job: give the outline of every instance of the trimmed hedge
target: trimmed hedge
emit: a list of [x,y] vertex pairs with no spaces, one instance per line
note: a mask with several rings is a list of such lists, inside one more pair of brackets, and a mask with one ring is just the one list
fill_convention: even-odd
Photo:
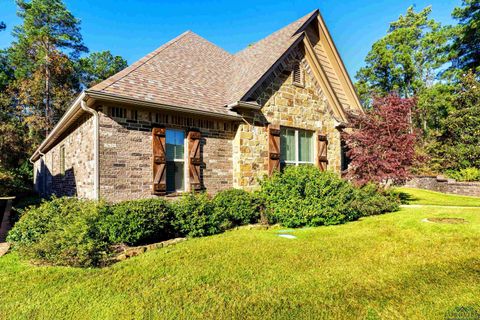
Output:
[[144,199],[140,200],[126,201],[113,205],[108,208],[108,213],[100,224],[100,230],[103,232],[110,243],[124,243],[130,245],[137,245],[162,241],[171,237],[174,233],[172,229],[171,222],[173,215],[170,205],[164,199]]
[[399,203],[397,195],[390,191],[384,190],[373,184],[358,188],[330,172],[322,172],[311,166],[286,167],[283,173],[277,173],[261,182],[261,192],[251,193],[241,190],[233,189],[220,192],[213,198],[204,193],[186,193],[178,201],[168,202],[162,199],[150,199],[127,201],[111,205],[100,202],[81,200],[74,198],[56,198],[26,210],[9,234],[8,239],[23,257],[50,264],[87,267],[102,265],[110,253],[111,245],[123,243],[130,245],[147,244],[178,236],[198,237],[216,234],[233,227],[258,222],[263,209],[269,223],[278,223],[288,227],[316,226],[338,224],[357,219],[362,216],[372,215],[397,210]]
[[224,221],[223,225],[231,228],[232,227],[255,223],[259,220],[261,203],[260,198],[256,196],[256,195],[246,191],[238,189],[230,189],[217,193],[213,199],[213,203],[215,207],[215,212],[216,216],[223,217]]
[[[357,219],[362,216],[381,213],[387,211],[392,211],[398,209],[398,201],[384,195],[369,187],[357,188],[347,181],[342,179],[332,172],[323,172],[312,166],[289,166],[281,173],[277,173],[261,182],[261,195],[265,202],[267,216],[269,223],[279,223],[286,227],[295,227],[329,225],[334,225]],[[393,205],[387,206],[387,201],[392,201]]]
[[107,249],[107,243],[97,227],[105,214],[105,206],[101,203],[71,198],[55,198],[50,201],[44,202],[38,207],[33,208],[26,212],[16,224],[14,228],[9,232],[7,241],[11,242],[20,255],[28,259],[33,259],[45,263],[57,265],[82,266],[86,267],[99,265],[105,257]]

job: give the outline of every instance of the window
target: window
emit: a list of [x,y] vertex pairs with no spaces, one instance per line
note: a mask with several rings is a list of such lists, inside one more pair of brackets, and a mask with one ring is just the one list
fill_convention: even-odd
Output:
[[289,165],[314,164],[314,134],[310,131],[288,128],[282,128],[280,136],[281,154],[281,160],[282,166]]
[[60,174],[63,176],[65,173],[65,146],[61,146],[60,149]]
[[183,191],[185,183],[184,176],[185,178],[185,162],[184,158],[185,144],[185,135],[184,131],[179,130],[167,129],[166,134],[166,150],[167,170],[166,174],[167,186],[167,192]]
[[126,110],[125,108],[111,107],[110,110],[110,116],[120,118],[126,118]]
[[301,71],[300,63],[298,62],[296,63],[295,63],[293,67],[292,74],[293,84],[303,86],[302,69]]

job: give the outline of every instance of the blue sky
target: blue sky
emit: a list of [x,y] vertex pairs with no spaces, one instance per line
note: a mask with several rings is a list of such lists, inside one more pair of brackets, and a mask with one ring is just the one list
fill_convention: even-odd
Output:
[[[319,7],[340,53],[352,78],[363,63],[364,59],[374,41],[384,35],[390,22],[395,20],[411,5],[415,5],[417,11],[431,4],[433,9],[432,17],[444,24],[454,23],[450,15],[454,7],[461,4],[461,0],[421,0],[413,1],[391,0],[335,0],[315,1],[297,0],[235,1],[141,0],[66,0],[67,7],[82,21],[82,32],[85,43],[91,51],[108,50],[127,59],[130,64],[186,30],[191,30],[233,54],[249,44],[255,42]],[[21,21],[16,16],[16,7],[13,0],[0,0],[0,20],[7,23],[7,32],[0,32],[0,48],[7,47],[12,40],[10,29]]]

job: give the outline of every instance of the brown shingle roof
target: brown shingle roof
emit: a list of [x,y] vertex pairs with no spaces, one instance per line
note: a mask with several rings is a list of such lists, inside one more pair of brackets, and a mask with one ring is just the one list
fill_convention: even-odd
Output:
[[318,14],[318,9],[234,55],[230,54],[224,50],[192,32],[188,31],[165,44],[125,69],[88,90],[112,94],[138,100],[223,114],[234,115],[225,105],[241,100],[271,67],[292,45],[302,34],[296,33],[309,19]]

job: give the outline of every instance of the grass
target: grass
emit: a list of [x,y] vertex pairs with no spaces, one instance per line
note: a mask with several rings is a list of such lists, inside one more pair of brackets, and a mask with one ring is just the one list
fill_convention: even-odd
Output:
[[[444,319],[447,314],[459,307],[467,307],[480,312],[480,208],[406,207],[395,213],[365,218],[345,225],[292,230],[298,238],[293,240],[277,237],[280,229],[260,230],[241,229],[215,236],[190,240],[172,247],[156,250],[103,269],[81,269],[62,267],[36,267],[20,260],[14,252],[0,258],[0,319],[259,319]],[[440,224],[421,222],[425,218],[438,218],[453,217],[468,220],[466,224]]]
[[427,205],[456,206],[480,207],[480,197],[476,197],[462,196],[447,194],[427,190],[401,187],[396,189],[402,193],[404,199],[410,204]]

